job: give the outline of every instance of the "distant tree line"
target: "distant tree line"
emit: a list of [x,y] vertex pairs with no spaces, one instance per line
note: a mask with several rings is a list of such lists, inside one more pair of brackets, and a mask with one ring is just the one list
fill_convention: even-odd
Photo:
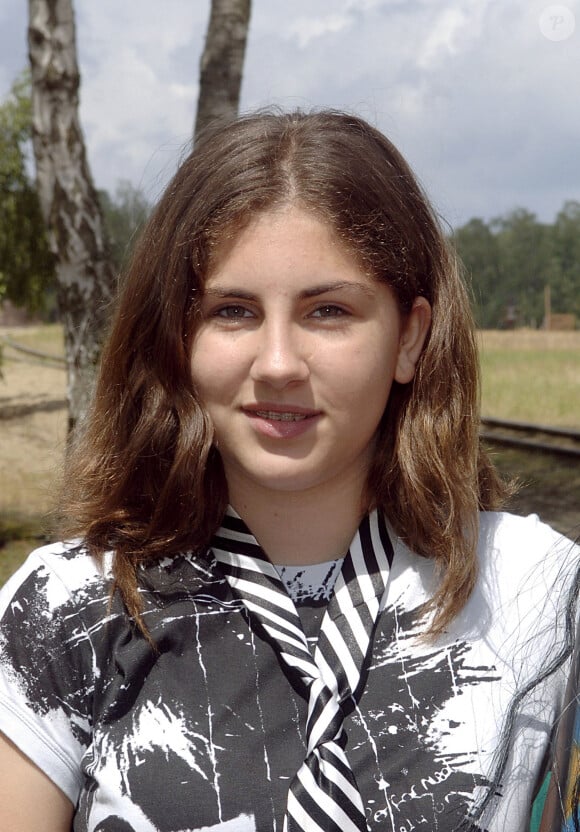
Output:
[[512,326],[541,326],[544,318],[544,291],[546,286],[550,286],[551,310],[555,313],[573,313],[580,323],[580,201],[566,201],[552,224],[538,222],[535,214],[521,208],[487,222],[478,218],[472,219],[453,233],[453,241],[471,281],[475,313],[478,325],[483,328],[500,328]]

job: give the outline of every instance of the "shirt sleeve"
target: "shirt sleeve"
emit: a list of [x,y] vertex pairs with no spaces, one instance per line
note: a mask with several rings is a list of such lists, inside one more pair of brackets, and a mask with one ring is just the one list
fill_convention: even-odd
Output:
[[91,728],[91,701],[94,688],[94,655],[84,614],[91,604],[91,589],[95,588],[94,567],[87,569],[88,557],[77,554],[63,546],[56,544],[35,551],[0,591],[0,730],[76,804],[81,784],[81,759],[90,742]]

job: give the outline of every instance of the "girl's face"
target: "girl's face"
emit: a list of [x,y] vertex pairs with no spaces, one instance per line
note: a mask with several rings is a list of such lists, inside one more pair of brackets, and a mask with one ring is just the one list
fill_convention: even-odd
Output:
[[205,284],[201,305],[201,318],[192,349],[192,376],[199,396],[212,420],[232,502],[252,488],[262,493],[275,491],[320,493],[320,489],[353,488],[360,494],[367,474],[375,433],[386,405],[393,380],[410,382],[430,323],[430,305],[420,297],[403,320],[391,289],[368,276],[325,223],[300,208],[287,207],[258,215],[218,259]]

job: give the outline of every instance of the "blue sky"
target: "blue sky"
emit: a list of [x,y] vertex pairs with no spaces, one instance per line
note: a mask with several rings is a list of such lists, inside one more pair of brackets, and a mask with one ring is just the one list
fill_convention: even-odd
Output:
[[[478,216],[488,219],[522,205],[550,222],[566,199],[580,199],[580,0],[556,4],[526,0],[289,0],[253,0],[242,96],[242,110],[274,103],[286,108],[328,106],[358,112],[385,132],[409,160],[442,216],[454,226]],[[209,12],[210,0],[76,0],[78,51],[82,77],[81,117],[95,184],[113,191],[120,179],[128,179],[155,200],[173,172],[193,127],[198,87],[198,69]],[[15,76],[26,64],[26,0],[0,0],[0,95],[5,97]]]

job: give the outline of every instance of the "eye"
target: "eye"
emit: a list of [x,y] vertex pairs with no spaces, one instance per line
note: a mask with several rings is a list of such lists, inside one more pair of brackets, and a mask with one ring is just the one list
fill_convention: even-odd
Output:
[[324,304],[316,309],[311,313],[311,317],[320,318],[329,318],[340,317],[348,314],[348,312],[342,307],[332,304]]
[[237,320],[253,316],[251,311],[245,307],[239,304],[228,304],[230,305],[223,306],[214,311],[213,316],[230,320]]

